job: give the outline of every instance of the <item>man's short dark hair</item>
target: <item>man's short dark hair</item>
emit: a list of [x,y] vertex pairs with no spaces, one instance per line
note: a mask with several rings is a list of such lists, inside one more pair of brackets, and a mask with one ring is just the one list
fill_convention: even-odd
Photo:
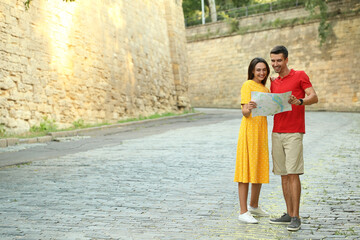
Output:
[[282,53],[284,57],[285,60],[288,56],[288,51],[285,46],[279,45],[281,46],[277,46],[272,49],[270,53],[271,54],[278,54]]

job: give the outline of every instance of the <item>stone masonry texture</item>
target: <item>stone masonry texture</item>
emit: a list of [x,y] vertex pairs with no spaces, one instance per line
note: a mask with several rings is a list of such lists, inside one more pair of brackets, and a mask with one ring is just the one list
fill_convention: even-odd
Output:
[[[128,134],[128,139],[123,138],[129,130],[121,133],[92,139],[99,146],[77,153],[69,153],[70,148],[58,148],[62,156],[33,161],[23,165],[0,168],[0,240],[21,239],[121,239],[127,240],[168,239],[230,239],[287,239],[360,239],[360,183],[358,178],[360,151],[360,113],[308,112],[306,116],[307,132],[304,137],[305,174],[301,176],[302,190],[300,213],[303,228],[297,232],[287,232],[286,226],[270,225],[268,217],[259,218],[259,224],[251,225],[240,223],[237,219],[239,208],[237,193],[237,184],[233,182],[237,141],[241,118],[241,110],[201,109],[205,114],[174,120],[163,121],[148,127],[139,125]],[[270,173],[270,183],[262,186],[260,205],[274,217],[280,216],[285,209],[279,176]],[[38,146],[17,150],[25,154],[36,151]],[[272,129],[272,117],[268,117],[269,133]],[[111,137],[112,145],[102,145]],[[55,148],[54,144],[65,146],[60,143],[53,143],[47,148]],[[81,145],[84,139],[71,145]]]
[[181,0],[162,0],[102,1],[92,0],[69,2],[58,0],[32,0],[29,8],[26,12],[24,4],[25,0],[0,0],[0,123],[9,132],[17,133],[27,131],[32,126],[38,125],[46,117],[55,121],[60,128],[71,126],[73,122],[81,119],[87,123],[114,122],[125,118],[151,115],[155,113],[178,112],[190,107],[187,91],[188,76],[185,31]]
[[[319,103],[308,107],[308,110],[343,111],[360,112],[360,70],[359,66],[360,52],[360,17],[359,13],[360,5],[359,1],[348,0],[329,5],[329,11],[339,13],[338,17],[330,18],[331,32],[325,43],[320,48],[318,34],[319,20],[287,27],[277,28],[273,27],[262,30],[256,30],[243,34],[236,33],[224,35],[229,29],[229,23],[221,22],[202,25],[187,28],[189,69],[189,93],[192,105],[196,107],[211,107],[240,108],[240,90],[242,85],[247,79],[247,72],[250,61],[255,57],[262,57],[269,63],[272,76],[278,76],[273,71],[270,64],[270,50],[277,45],[285,45],[289,51],[289,58],[288,67],[297,70],[303,70],[308,74],[319,97]],[[286,19],[306,17],[310,14],[302,8],[297,8],[284,11],[280,11],[248,17],[239,18],[239,27],[258,27],[269,22],[283,21]],[[206,40],[196,40],[197,37],[209,35]],[[270,87],[269,80],[266,87]],[[348,11],[354,12],[347,15]]]

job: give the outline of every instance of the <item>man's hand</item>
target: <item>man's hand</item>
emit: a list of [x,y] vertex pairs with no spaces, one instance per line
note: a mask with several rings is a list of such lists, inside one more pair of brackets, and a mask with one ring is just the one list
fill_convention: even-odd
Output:
[[[305,89],[305,93],[306,95],[304,99],[303,97],[302,105],[310,105],[318,102],[318,98],[316,93],[313,87],[308,87],[310,88]],[[292,94],[289,98],[288,102],[291,104],[296,105],[300,105],[301,103],[301,101],[298,99],[293,95]]]
[[301,103],[302,102],[293,95],[292,94],[289,98],[288,102],[290,103],[288,104],[296,105],[300,105]]

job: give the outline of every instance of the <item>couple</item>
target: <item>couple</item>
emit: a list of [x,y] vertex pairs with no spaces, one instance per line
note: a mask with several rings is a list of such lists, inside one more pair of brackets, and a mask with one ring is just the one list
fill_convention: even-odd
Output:
[[[281,93],[292,91],[289,101],[292,106],[292,111],[279,113],[274,116],[274,123],[272,137],[272,147],[273,171],[275,175],[281,175],[283,193],[288,211],[278,219],[269,219],[271,224],[287,224],[288,231],[296,231],[300,229],[301,225],[299,210],[301,187],[299,175],[304,174],[303,147],[302,142],[305,131],[305,105],[311,105],[318,101],[316,93],[308,77],[304,71],[296,71],[288,68],[288,50],[283,46],[277,46],[270,51],[271,64],[275,72],[279,74],[277,78],[271,81],[271,93]],[[263,216],[270,215],[259,206],[259,197],[262,183],[269,183],[269,163],[268,140],[267,119],[263,116],[252,117],[251,112],[256,107],[256,103],[251,100],[251,91],[270,92],[265,86],[270,72],[267,62],[261,58],[256,58],[251,61],[248,70],[248,79],[241,88],[241,102],[243,117],[241,123],[237,151],[235,175],[234,181],[238,183],[240,210],[239,220],[248,223],[259,223],[252,215]],[[247,205],[249,183],[252,183],[250,204]]]

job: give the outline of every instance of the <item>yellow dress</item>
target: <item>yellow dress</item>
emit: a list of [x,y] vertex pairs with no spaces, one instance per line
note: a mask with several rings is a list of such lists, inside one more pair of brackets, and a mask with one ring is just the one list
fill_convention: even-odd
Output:
[[[267,118],[264,116],[259,116],[253,117],[251,113],[247,119],[243,115],[240,128],[237,148],[236,165],[234,182],[253,183],[269,183],[269,160],[268,141]],[[241,104],[247,104],[251,99],[251,91],[264,92],[269,92],[269,90],[263,85],[252,80],[248,80],[243,85],[241,89]]]

